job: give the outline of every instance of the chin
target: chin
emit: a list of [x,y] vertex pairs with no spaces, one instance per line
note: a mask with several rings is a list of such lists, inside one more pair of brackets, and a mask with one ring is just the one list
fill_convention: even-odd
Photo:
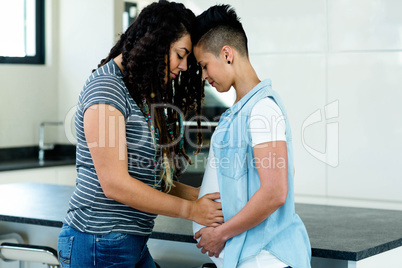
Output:
[[220,93],[224,93],[229,91],[231,89],[229,88],[218,88],[220,89],[216,88],[215,89]]

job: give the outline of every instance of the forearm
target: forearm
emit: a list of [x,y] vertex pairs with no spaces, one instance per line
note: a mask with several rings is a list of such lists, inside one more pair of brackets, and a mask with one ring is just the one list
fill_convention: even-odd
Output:
[[176,181],[175,180],[174,185],[169,192],[169,194],[175,196],[188,200],[192,201],[197,200],[199,192],[199,188],[196,188]]
[[278,208],[284,204],[281,200],[275,197],[267,198],[267,192],[259,188],[240,212],[224,223],[220,226],[216,228],[217,233],[222,237],[223,237],[225,241],[250,229],[258,225],[278,209]]
[[167,216],[176,217],[192,220],[192,202],[184,199],[161,192],[126,174],[127,175],[120,175],[117,183],[111,180],[107,181],[103,180],[102,188],[103,188],[107,197],[134,208],[148,213],[159,214]]
[[205,226],[218,227],[223,221],[223,217],[221,208],[221,203],[212,201],[221,197],[218,193],[207,194],[203,198],[192,201],[187,200],[161,192],[145,184],[138,180],[133,178],[127,173],[127,175],[120,175],[104,177],[100,176],[101,185],[107,197],[134,208],[145,212],[173,217],[181,218],[193,221]]

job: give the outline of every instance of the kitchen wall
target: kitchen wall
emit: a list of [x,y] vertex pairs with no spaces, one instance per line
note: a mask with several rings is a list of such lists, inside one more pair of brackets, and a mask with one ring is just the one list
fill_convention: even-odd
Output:
[[60,6],[59,9],[59,42],[60,51],[59,58],[60,62],[58,70],[58,109],[57,113],[60,119],[65,122],[65,129],[68,134],[60,133],[59,141],[63,143],[74,142],[74,114],[78,99],[79,94],[87,78],[91,74],[92,69],[96,68],[101,59],[105,58],[114,43],[115,37],[118,33],[113,25],[121,23],[121,20],[115,20],[115,9],[114,0],[88,0],[84,1],[76,0],[58,0]]
[[[59,119],[65,122],[65,127],[63,132],[59,133],[59,142],[64,143],[75,143],[74,114],[78,99],[78,96],[86,80],[94,68],[99,64],[101,59],[105,58],[114,44],[119,39],[119,35],[122,31],[122,16],[124,9],[124,0],[88,0],[84,1],[76,0],[57,0],[60,4],[59,12],[60,28],[60,55],[60,63],[58,72],[59,76],[58,85],[58,113]],[[130,2],[138,2],[139,9],[152,2],[147,0],[133,1]]]
[[[59,33],[58,24],[58,1],[46,1],[46,16],[45,20],[46,34],[46,65],[0,64],[0,148],[27,146],[37,145],[39,136],[39,125],[41,121],[48,120],[52,121],[57,119],[58,95],[58,73],[57,71],[59,63],[58,57],[59,53],[58,45],[59,41],[58,37]],[[5,35],[0,38],[7,38]]]
[[[402,121],[396,116],[402,114],[402,106],[398,105],[402,95],[402,18],[398,12],[402,7],[402,2],[390,0],[358,0],[354,1],[338,0],[274,0],[234,0],[225,2],[232,4],[241,18],[249,39],[250,59],[261,79],[270,78],[274,89],[280,93],[287,108],[292,127],[296,170],[295,185],[297,202],[304,202],[398,209],[402,211],[402,164],[402,143],[398,138],[402,136]],[[79,93],[85,80],[90,72],[107,53],[115,41],[121,25],[122,0],[47,0],[47,6],[51,12],[47,12],[47,62],[45,66],[0,65],[1,90],[0,123],[0,147],[24,146],[37,144],[39,122],[45,120],[68,120],[72,117]],[[202,0],[181,0],[197,14],[218,1]],[[60,133],[59,142],[69,143],[65,133]],[[25,96],[26,101],[20,102],[20,96]]]

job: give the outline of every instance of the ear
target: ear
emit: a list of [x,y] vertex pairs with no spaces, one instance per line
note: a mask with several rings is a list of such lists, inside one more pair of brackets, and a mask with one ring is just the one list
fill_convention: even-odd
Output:
[[222,47],[221,52],[221,57],[223,57],[223,60],[229,64],[231,64],[233,61],[234,55],[233,50],[230,46],[226,45]]

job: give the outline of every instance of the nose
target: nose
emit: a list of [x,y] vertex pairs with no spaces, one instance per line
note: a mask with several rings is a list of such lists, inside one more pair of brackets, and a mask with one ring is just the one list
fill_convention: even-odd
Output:
[[204,81],[207,80],[208,76],[207,71],[204,69],[202,69],[202,78]]
[[180,63],[178,67],[181,71],[186,71],[187,69],[187,57],[185,57]]

